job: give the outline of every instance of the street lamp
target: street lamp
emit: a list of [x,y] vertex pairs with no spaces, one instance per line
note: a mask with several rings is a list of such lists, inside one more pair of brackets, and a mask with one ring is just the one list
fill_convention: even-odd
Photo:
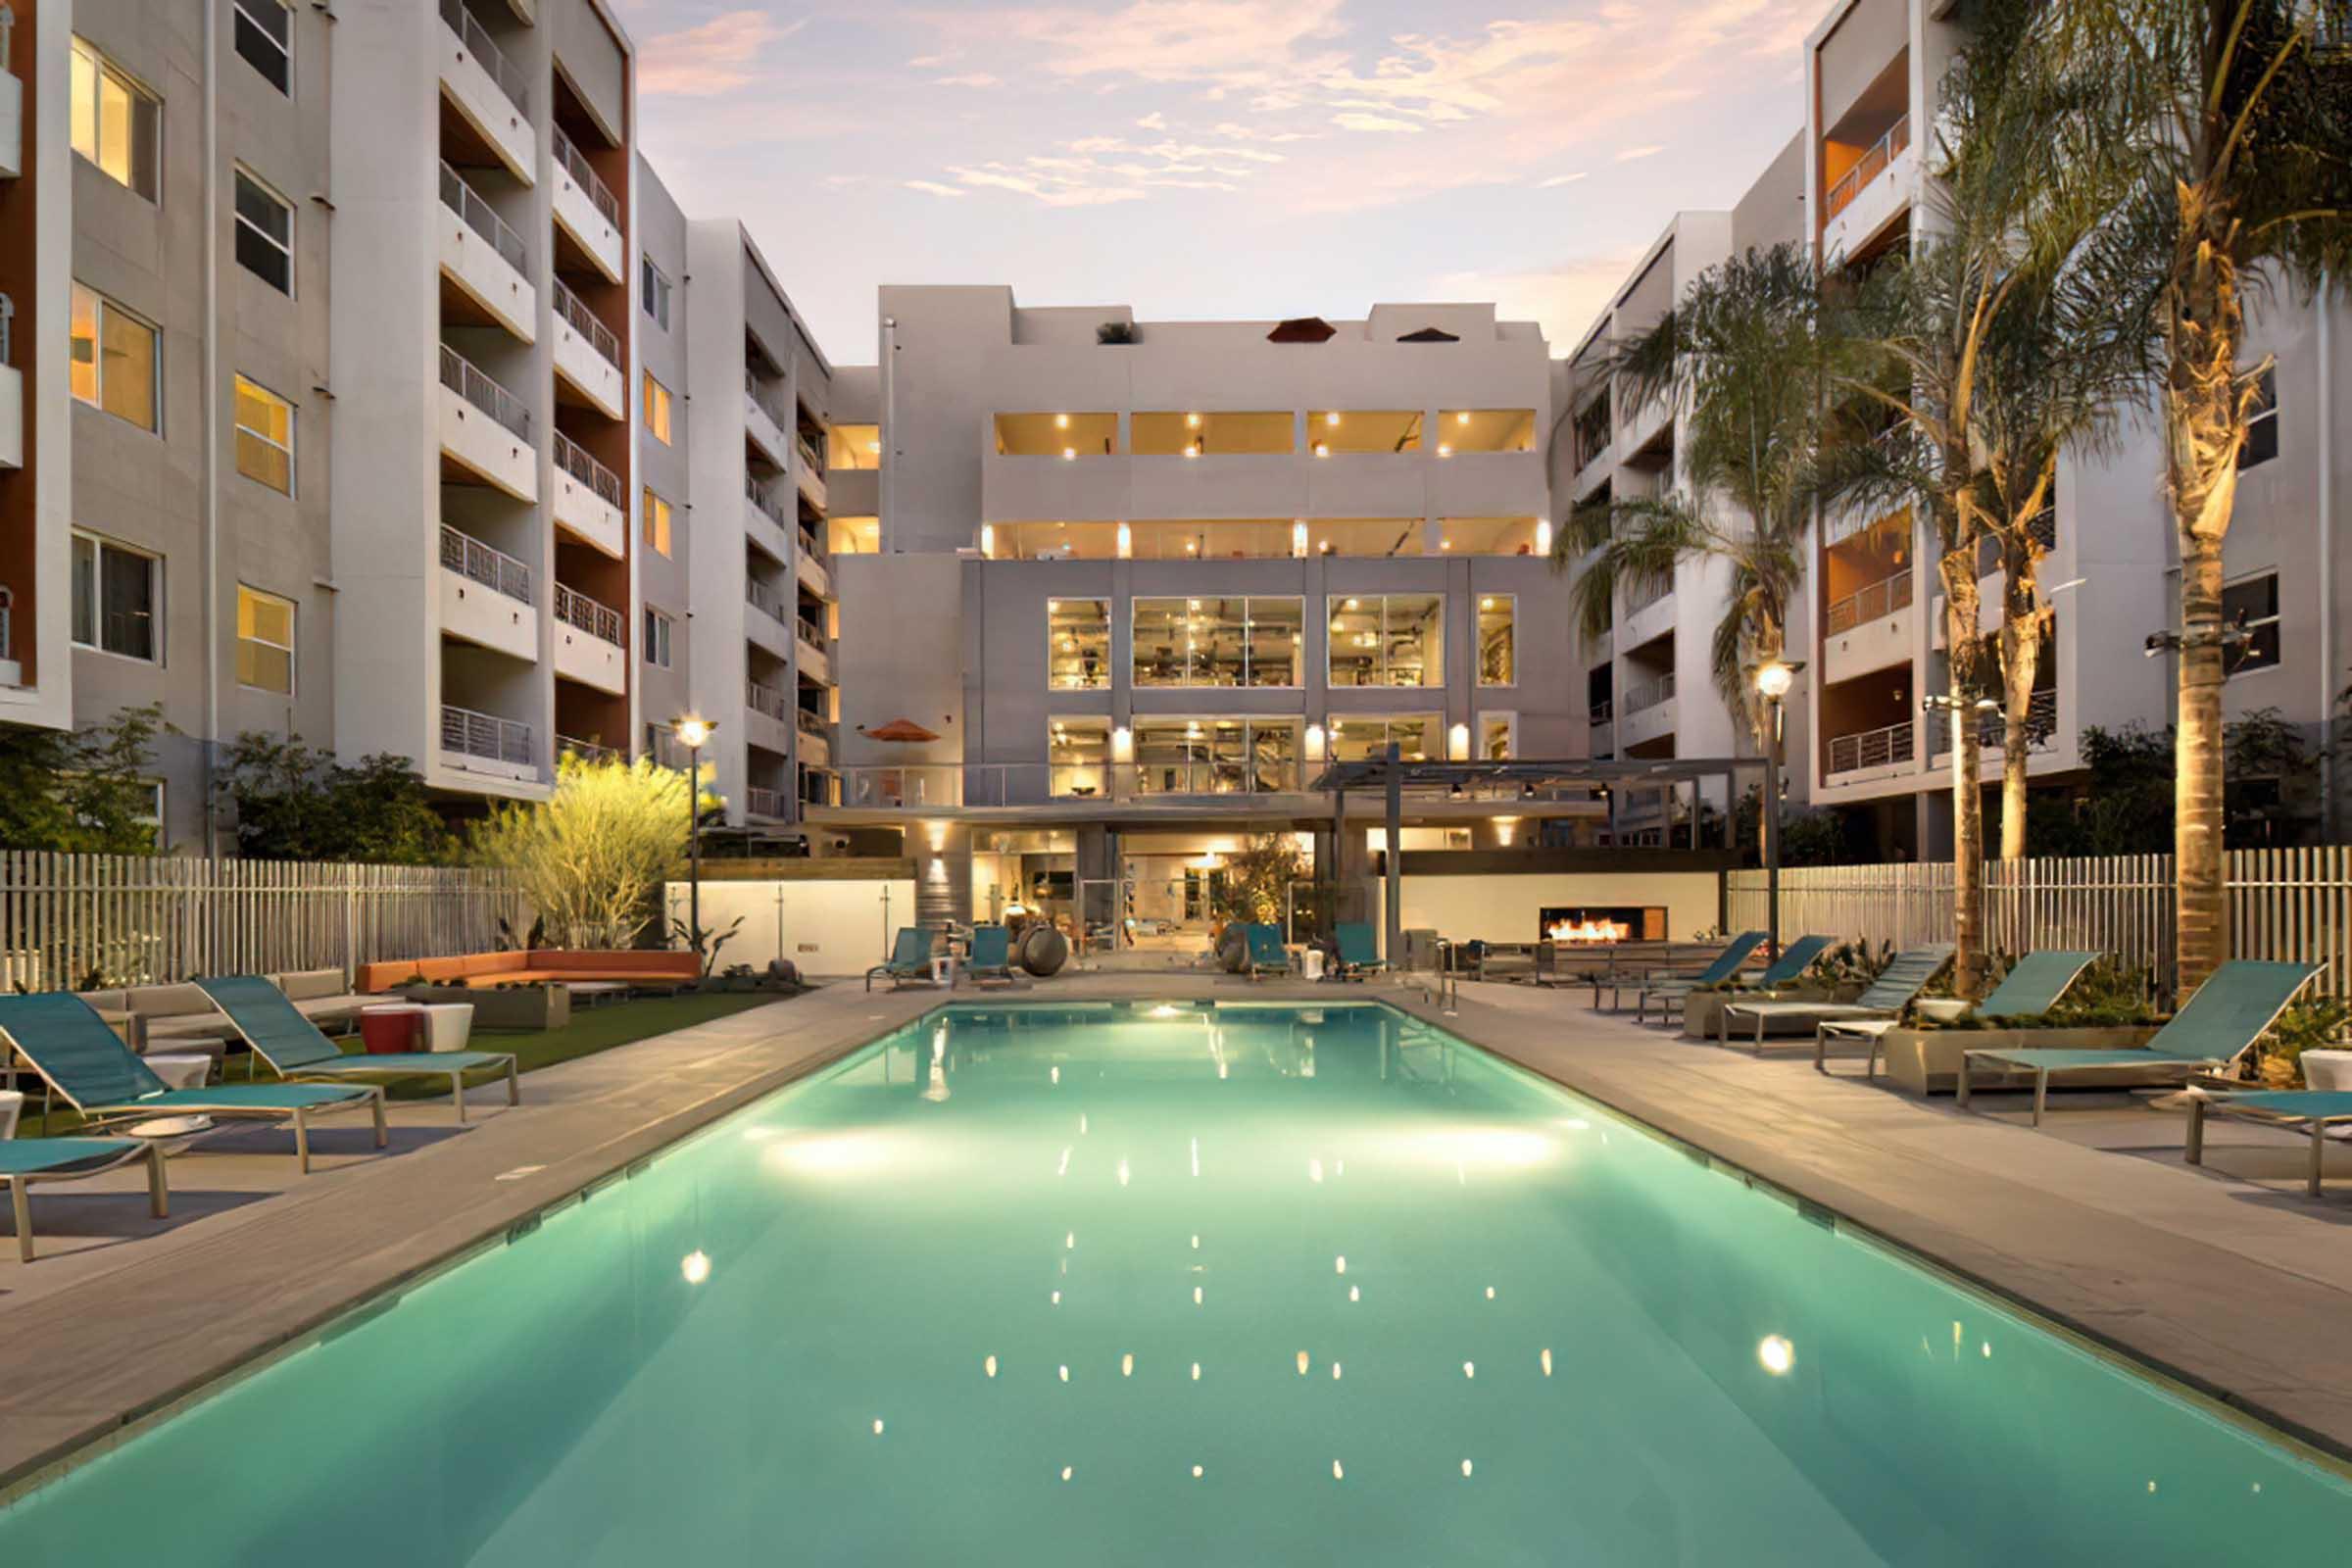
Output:
[[1770,714],[1769,740],[1765,748],[1764,800],[1761,816],[1764,832],[1764,855],[1767,877],[1767,945],[1776,959],[1781,952],[1780,907],[1781,821],[1781,779],[1785,748],[1785,702],[1804,664],[1775,659],[1760,664],[1754,675],[1755,688],[1768,704]]
[[689,753],[689,766],[690,943],[699,956],[702,932],[699,915],[700,769],[699,751],[710,739],[717,723],[688,714],[673,721],[673,734]]

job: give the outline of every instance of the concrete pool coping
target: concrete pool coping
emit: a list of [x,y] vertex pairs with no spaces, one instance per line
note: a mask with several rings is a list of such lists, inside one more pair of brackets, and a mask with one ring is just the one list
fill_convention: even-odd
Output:
[[[2259,1212],[2235,1246],[2213,1226],[2246,1219],[2241,1193],[2206,1175],[2122,1159],[1983,1116],[1957,1116],[1781,1058],[1762,1062],[1588,1011],[1571,994],[1497,985],[1472,987],[1455,1016],[1400,987],[1263,983],[1177,972],[1080,976],[1020,992],[863,994],[848,983],[527,1075],[523,1111],[500,1111],[446,1137],[447,1102],[404,1102],[396,1122],[396,1158],[355,1158],[234,1213],[167,1222],[112,1248],[61,1287],[0,1295],[0,1502],[299,1344],[357,1305],[460,1260],[537,1213],[939,1006],[1168,998],[1300,1003],[1384,1001],[1917,1255],[1960,1279],[2341,1460],[2352,1458],[2352,1256],[2292,1266],[2289,1255],[2340,1240],[2326,1206]],[[209,1162],[261,1156],[198,1154],[172,1163],[175,1190],[196,1189]],[[24,1278],[0,1269],[0,1294]]]

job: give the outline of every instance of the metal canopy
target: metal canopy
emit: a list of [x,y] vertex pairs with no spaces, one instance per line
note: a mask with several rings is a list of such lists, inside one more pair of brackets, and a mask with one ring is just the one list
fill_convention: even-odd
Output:
[[1447,789],[1485,784],[1532,785],[1538,789],[1693,782],[1763,770],[1765,763],[1762,758],[1614,760],[1409,760],[1380,758],[1333,763],[1307,787],[1318,792],[1386,789],[1394,773],[1401,789]]

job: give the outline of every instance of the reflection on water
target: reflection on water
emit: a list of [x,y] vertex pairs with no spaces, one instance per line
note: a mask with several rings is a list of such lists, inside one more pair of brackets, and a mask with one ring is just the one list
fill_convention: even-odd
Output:
[[0,1514],[0,1561],[237,1563],[1515,1564],[2233,1562],[2247,1546],[2333,1550],[2352,1519],[2344,1482],[1384,1007],[1163,1006],[961,1008],[934,1016],[695,1142]]

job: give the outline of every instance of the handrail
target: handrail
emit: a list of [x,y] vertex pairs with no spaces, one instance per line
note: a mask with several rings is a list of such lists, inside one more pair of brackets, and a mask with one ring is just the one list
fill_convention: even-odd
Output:
[[[2042,750],[2048,746],[2056,724],[2057,710],[2057,692],[2053,689],[2035,690],[2030,698],[2025,725],[2027,750]],[[1980,741],[1985,749],[2005,750],[2008,727],[2004,711],[1998,708],[1984,711],[1981,720]]]
[[561,317],[590,341],[591,345],[602,358],[617,368],[621,361],[621,352],[617,335],[591,312],[572,290],[558,276],[554,281],[556,310]]
[[449,705],[441,706],[441,745],[444,750],[512,764],[530,765],[535,761],[530,724]]
[[1606,700],[1591,705],[1589,718],[1591,725],[1598,725],[1611,722],[1613,715],[1613,702]]
[[1671,672],[1652,680],[1628,687],[1620,700],[1623,710],[1630,714],[1658,706],[1676,696],[1676,674]]
[[559,734],[555,739],[559,755],[570,753],[585,761],[606,762],[622,760],[618,750],[598,743]]
[[1826,773],[1834,774],[1910,761],[1914,753],[1914,722],[1907,719],[1882,728],[1830,738]]
[[528,564],[446,523],[441,528],[440,564],[526,606],[532,604],[532,569]]
[[1626,612],[1629,616],[1640,613],[1672,594],[1676,590],[1673,575],[1669,572],[1649,580],[1634,579],[1629,581],[1626,591]]
[[443,385],[459,393],[466,401],[525,441],[532,440],[530,409],[522,401],[445,343],[440,346],[440,378]]
[[782,594],[772,587],[747,577],[746,582],[747,601],[782,624],[790,618]]
[[754,815],[782,818],[787,815],[783,803],[785,798],[783,792],[760,786],[746,786],[747,810]]
[[827,553],[819,545],[813,531],[804,524],[797,529],[804,555],[821,565]]
[[820,739],[829,739],[829,726],[822,716],[808,710],[795,706],[795,725],[800,732]]
[[747,368],[744,376],[744,384],[747,397],[781,429],[789,422],[784,415],[760,388],[758,379],[754,372]]
[[0,292],[0,366],[13,365],[13,320],[16,311],[13,297],[4,292]]
[[618,612],[558,581],[555,594],[555,612],[558,619],[616,647],[622,644],[622,621]]
[[460,0],[441,0],[440,11],[443,21],[474,54],[478,62],[525,120],[530,113],[527,78],[497,45],[485,27]]
[[560,429],[554,432],[554,453],[556,466],[589,488],[615,508],[625,508],[621,481],[615,473],[580,447]]
[[601,215],[617,229],[621,226],[620,207],[613,194],[596,173],[581,152],[560,126],[551,126],[551,139],[556,160],[585,191]]
[[794,432],[794,439],[804,462],[804,466],[813,477],[822,480],[826,473],[826,461],[816,444],[811,441],[807,434],[796,426]]
[[794,622],[796,633],[800,639],[808,643],[813,648],[822,652],[826,638],[822,630],[805,618],[796,615]]
[[746,496],[763,513],[780,526],[793,526],[793,519],[787,516],[780,502],[774,499],[759,481],[747,475],[746,482]]
[[1865,151],[1853,167],[1831,187],[1825,198],[1825,220],[1834,219],[1859,195],[1860,191],[1908,147],[1910,127],[1907,114],[1901,117]]
[[756,681],[746,680],[746,706],[757,711],[781,721],[789,722],[791,705],[781,691]]
[[1836,635],[1907,608],[1913,603],[1913,573],[1907,569],[1871,584],[1832,604],[1824,616],[1827,634]]
[[440,161],[440,194],[443,204],[459,216],[467,226],[490,243],[499,256],[517,271],[528,275],[527,253],[521,238],[447,160]]

